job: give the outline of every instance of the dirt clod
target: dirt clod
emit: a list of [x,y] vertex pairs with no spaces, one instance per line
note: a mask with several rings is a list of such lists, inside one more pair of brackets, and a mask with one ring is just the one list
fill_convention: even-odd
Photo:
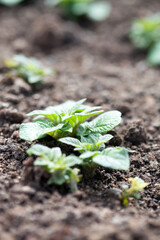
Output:
[[137,145],[143,143],[147,141],[147,136],[146,131],[143,125],[139,122],[137,123],[135,123],[128,129],[126,134],[124,138],[125,138],[125,140],[130,142],[135,145]]
[[21,123],[23,121],[24,117],[24,116],[23,114],[16,111],[16,110],[15,110],[4,109],[0,110],[0,119],[2,120],[6,120],[11,122],[12,123]]

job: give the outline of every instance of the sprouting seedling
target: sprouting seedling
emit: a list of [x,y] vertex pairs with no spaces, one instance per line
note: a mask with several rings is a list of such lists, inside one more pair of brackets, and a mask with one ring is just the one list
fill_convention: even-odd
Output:
[[129,199],[136,198],[136,199],[140,199],[141,196],[139,192],[143,190],[145,187],[149,185],[149,183],[145,183],[141,178],[137,177],[133,178],[129,178],[129,182],[131,182],[131,186],[130,187],[127,185],[123,185],[122,188],[123,188],[122,195],[123,200],[122,204],[125,206],[128,206]]
[[143,50],[143,49],[148,51],[147,60],[150,65],[159,65],[160,63],[160,13],[158,13],[151,16],[144,18],[135,20],[132,25],[131,28],[130,34],[129,35],[131,40],[135,46],[135,47]]
[[111,10],[111,6],[108,2],[104,1],[86,0],[45,0],[46,5],[53,6],[58,6],[62,11],[64,15],[73,20],[78,20],[84,16],[91,20],[92,21],[102,21],[106,19],[110,14]]
[[6,59],[5,62],[6,67],[7,67],[12,70],[11,73],[21,77],[24,78],[27,82],[31,84],[35,84],[43,81],[44,76],[49,75],[53,75],[54,72],[50,69],[43,66],[37,59],[33,58],[29,58],[23,55],[16,55],[12,57],[14,58],[8,59]]
[[[128,170],[130,164],[128,150],[122,147],[117,147],[113,148],[111,147],[105,148],[105,144],[113,137],[109,134],[105,134],[121,123],[121,113],[115,110],[104,113],[102,112],[101,107],[90,107],[83,104],[86,99],[83,99],[77,102],[71,100],[59,105],[49,107],[44,110],[35,110],[28,114],[28,116],[34,116],[33,122],[21,124],[20,129],[20,137],[28,141],[33,141],[49,135],[63,143],[76,147],[74,150],[79,151],[80,155],[81,156],[77,157],[71,155],[67,157],[61,153],[59,148],[50,149],[36,144],[28,150],[28,154],[33,154],[40,157],[35,161],[35,165],[40,165],[49,172],[53,173],[49,181],[49,182],[59,184],[66,182],[70,183],[74,189],[76,189],[75,184],[77,177],[78,169],[70,168],[75,165],[81,165],[86,172],[91,173],[99,166],[100,166],[117,170]],[[103,113],[88,123],[85,120],[99,113]],[[72,166],[67,164],[69,164],[67,160],[71,161]]]
[[81,153],[88,151],[100,151],[104,149],[105,147],[105,143],[107,143],[113,136],[109,134],[105,135],[97,134],[91,134],[86,137],[81,136],[81,139],[79,140],[76,138],[69,137],[63,138],[62,137],[59,141],[64,143],[75,147],[74,149],[75,151],[79,151]]
[[65,183],[69,184],[72,192],[75,192],[77,189],[77,184],[80,180],[79,169],[77,168],[73,168],[73,167],[81,164],[82,160],[79,158],[73,155],[66,156],[65,154],[62,154],[61,149],[58,147],[53,148],[49,148],[45,146],[38,144],[36,144],[27,150],[28,155],[35,155],[39,157],[34,161],[34,165],[36,166],[40,166],[44,169],[49,173],[51,174],[51,176],[48,181],[48,184],[53,184],[61,185]]
[[49,135],[56,139],[66,136],[75,136],[79,125],[87,119],[102,112],[101,107],[91,107],[81,104],[87,99],[83,99],[77,102],[73,101],[68,101],[62,104],[56,106],[52,106],[47,108],[44,110],[36,110],[26,115],[30,116],[34,116],[35,117],[34,122],[27,123],[23,124],[21,124],[20,131],[20,138],[21,138],[28,141],[33,141],[44,137],[47,135]]

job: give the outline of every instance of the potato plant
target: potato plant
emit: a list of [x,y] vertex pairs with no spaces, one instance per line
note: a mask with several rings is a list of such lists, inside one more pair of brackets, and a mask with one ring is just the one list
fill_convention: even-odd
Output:
[[21,125],[20,130],[20,137],[25,140],[29,141],[33,141],[38,139],[43,138],[49,135],[54,138],[57,139],[64,137],[86,136],[92,133],[100,133],[98,134],[106,133],[111,130],[115,127],[120,124],[121,120],[121,113],[118,111],[110,111],[102,114],[93,120],[89,122],[86,121],[87,119],[103,112],[99,106],[93,107],[87,106],[82,103],[87,99],[83,99],[77,102],[73,101],[68,101],[59,105],[55,106],[50,106],[43,110],[35,110],[27,114],[27,116],[34,117],[33,122],[25,123]]
[[52,6],[56,6],[60,8],[64,15],[70,19],[74,20],[78,20],[84,16],[92,21],[102,21],[106,19],[109,15],[111,11],[111,6],[108,2],[104,1],[86,0],[45,0],[46,5]]
[[69,184],[72,192],[75,192],[77,189],[77,183],[80,179],[79,170],[78,168],[71,168],[74,166],[80,165],[82,161],[81,159],[73,155],[66,156],[65,154],[62,154],[61,150],[59,147],[49,148],[45,146],[39,144],[35,144],[27,150],[28,155],[35,155],[39,157],[34,161],[34,165],[36,166],[40,166],[44,169],[49,173],[51,174],[51,175],[48,181],[48,185],[53,183],[59,185],[65,183]]
[[73,101],[68,101],[59,105],[55,106],[50,106],[43,110],[35,110],[26,115],[35,117],[33,121],[33,122],[22,124],[20,128],[20,137],[25,140],[30,141],[34,141],[34,140],[46,137],[46,135],[50,135],[52,137],[56,139],[58,139],[65,136],[76,136],[78,128],[79,128],[80,124],[89,118],[102,112],[101,107],[91,107],[81,104],[87,99],[83,99],[77,102]]
[[[30,155],[34,154],[38,157],[34,163],[34,164],[42,167],[52,175],[48,182],[60,185],[64,183],[70,184],[72,192],[77,188],[76,184],[80,179],[78,174],[79,170],[76,165],[80,166],[87,172],[93,173],[96,168],[100,166],[117,170],[128,170],[130,163],[127,149],[120,147],[110,147],[106,148],[106,145],[113,136],[110,134],[105,134],[121,123],[121,113],[118,111],[110,111],[103,114],[100,106],[92,107],[83,104],[86,99],[83,99],[77,102],[71,100],[56,106],[51,106],[43,110],[36,110],[26,115],[35,117],[32,122],[21,124],[19,133],[21,138],[27,141],[33,141],[45,137],[49,135],[60,142],[73,146],[75,151],[79,152],[77,156],[70,154],[72,155],[67,156],[62,153],[60,148],[53,148],[51,149],[42,145],[38,144],[33,145],[27,152]],[[90,121],[85,121],[89,118],[100,113],[99,116]]]
[[49,75],[53,75],[54,72],[50,69],[43,66],[37,59],[33,58],[29,58],[23,55],[16,55],[12,57],[14,58],[7,59],[5,60],[5,64],[7,68],[11,69],[11,74],[22,77],[25,80],[30,84],[35,84],[39,83],[43,81],[44,76]]

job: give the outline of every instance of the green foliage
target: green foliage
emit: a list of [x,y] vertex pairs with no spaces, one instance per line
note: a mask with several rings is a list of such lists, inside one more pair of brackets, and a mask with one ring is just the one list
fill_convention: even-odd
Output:
[[94,151],[101,150],[105,148],[105,144],[104,143],[108,142],[113,136],[109,134],[101,136],[103,135],[100,134],[90,134],[89,136],[85,137],[81,136],[81,140],[79,140],[76,138],[69,137],[63,138],[62,137],[59,141],[64,143],[75,147],[74,151],[80,151],[78,152],[82,153],[86,151]]
[[[105,148],[105,145],[113,136],[109,134],[101,135],[108,132],[118,125],[121,121],[121,113],[118,111],[111,111],[104,113],[99,109],[102,107],[90,107],[83,104],[86,99],[83,99],[77,102],[71,100],[56,106],[51,106],[43,110],[36,110],[29,113],[28,116],[34,117],[33,122],[21,124],[20,129],[20,137],[25,140],[32,141],[42,138],[49,135],[63,143],[73,146],[75,151],[79,151],[80,155],[78,158],[73,155],[67,156],[63,154],[59,148],[54,148],[50,149],[47,147],[37,144],[31,147],[27,152],[29,155],[34,154],[38,157],[34,164],[42,167],[51,174],[51,178],[49,179],[49,183],[62,184],[68,182],[71,186],[73,192],[76,188],[76,184],[79,180],[77,168],[71,168],[75,165],[81,165],[86,173],[89,175],[93,174],[94,170],[99,166],[119,170],[128,170],[130,164],[128,150],[121,147],[110,148]],[[100,113],[103,113],[88,123],[86,120],[91,117]]]
[[29,58],[23,55],[16,55],[12,57],[14,58],[8,59],[6,59],[5,62],[6,67],[12,69],[11,73],[21,77],[25,79],[29,84],[35,84],[40,82],[43,81],[43,77],[46,75],[53,75],[53,71],[51,69],[47,68],[44,67],[37,59],[33,58]]
[[101,152],[99,151],[86,151],[86,152],[81,154],[80,157],[81,158],[85,161],[84,163],[88,164],[88,160],[90,163],[91,161],[96,165],[98,166],[99,165],[103,167],[108,168],[119,170],[128,170],[129,168],[130,163],[129,159],[128,150],[124,148],[120,147],[116,147],[114,148],[110,147],[105,149]]
[[34,122],[30,123],[21,124],[20,131],[20,137],[25,140],[30,141],[34,141],[34,140],[42,138],[46,136],[46,134],[51,136],[56,139],[66,136],[75,136],[78,128],[81,123],[92,116],[96,115],[102,112],[102,110],[98,110],[102,107],[91,107],[81,104],[87,99],[83,99],[77,102],[73,101],[68,101],[62,104],[55,106],[51,106],[47,108],[44,110],[36,110],[26,115],[31,116],[37,116],[34,120]]
[[122,186],[123,190],[122,195],[123,201],[123,205],[128,206],[128,203],[130,198],[134,198],[139,199],[141,195],[140,194],[139,192],[143,190],[147,185],[148,187],[148,183],[145,183],[141,178],[137,177],[133,178],[129,178],[129,182],[131,182],[131,186],[130,187],[126,185],[124,185]]
[[13,6],[18,4],[24,1],[25,0],[0,0],[0,4],[2,4],[8,6]]
[[79,169],[77,168],[71,168],[77,165],[81,164],[82,160],[79,158],[73,155],[66,156],[65,154],[62,154],[61,149],[58,147],[53,148],[49,148],[45,146],[38,144],[36,144],[27,150],[28,155],[34,155],[38,156],[34,163],[35,166],[40,166],[44,169],[49,173],[51,174],[51,176],[48,181],[48,184],[53,184],[61,185],[65,183],[69,184],[72,192],[75,192],[77,189],[77,184],[80,180]]
[[138,19],[134,21],[131,28],[130,35],[131,40],[136,47],[140,49],[143,49],[148,50],[148,55],[147,59],[150,65],[159,65],[160,63],[160,38],[160,13],[153,15],[152,16],[141,19]]
[[106,133],[110,131],[114,128],[120,124],[121,120],[121,114],[119,111],[115,110],[113,111],[109,111],[102,114],[93,120],[89,122],[84,122],[84,123],[80,125],[79,130],[77,134],[81,136],[81,135],[85,136],[90,134],[91,133],[98,133],[102,134]]
[[52,6],[59,6],[62,10],[62,11],[68,18],[76,20],[84,16],[93,21],[102,21],[106,19],[109,15],[111,11],[111,5],[105,1],[86,0],[45,0],[46,4]]
[[93,157],[93,162],[104,167],[109,168],[115,169],[118,170],[128,170],[129,168],[130,163],[129,158],[128,151],[124,148],[118,147],[114,147],[116,148],[108,148],[102,151],[102,153]]

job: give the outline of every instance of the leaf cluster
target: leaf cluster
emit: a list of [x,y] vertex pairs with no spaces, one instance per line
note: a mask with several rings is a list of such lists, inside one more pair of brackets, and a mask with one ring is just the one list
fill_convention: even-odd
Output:
[[122,195],[123,201],[123,205],[128,206],[129,199],[132,198],[140,199],[141,196],[139,192],[143,190],[145,187],[149,185],[149,184],[144,182],[141,178],[137,177],[133,178],[129,178],[129,182],[131,182],[131,186],[130,187],[127,185],[123,185],[122,188],[123,188]]
[[[28,154],[33,154],[40,157],[35,161],[35,165],[40,165],[48,172],[52,174],[52,176],[48,183],[64,184],[62,183],[66,182],[70,183],[70,178],[67,176],[72,176],[72,183],[75,187],[75,179],[79,180],[78,175],[78,171],[73,168],[76,165],[81,165],[85,171],[92,172],[98,166],[121,170],[128,170],[130,164],[128,152],[125,148],[118,147],[114,148],[110,147],[106,148],[105,144],[114,136],[106,133],[121,123],[121,113],[115,110],[103,113],[99,106],[91,107],[83,104],[86,99],[83,99],[77,102],[71,100],[56,106],[51,106],[43,110],[35,110],[27,115],[35,117],[32,122],[21,124],[20,129],[20,137],[25,140],[32,141],[42,138],[49,135],[61,142],[65,144],[73,146],[75,151],[79,152],[78,158],[72,155],[66,156],[61,153],[59,148],[54,148],[50,149],[39,144],[34,145],[28,150]],[[89,118],[100,113],[99,116],[90,121],[85,121]],[[61,180],[56,180],[57,173]],[[57,161],[62,166],[57,166]],[[70,160],[73,165],[68,165]]]
[[106,19],[109,15],[111,11],[111,6],[108,2],[104,1],[86,0],[45,0],[46,4],[46,5],[53,6],[58,6],[67,17],[74,20],[77,20],[84,16],[91,20],[92,21],[102,21]]
[[135,20],[132,25],[131,28],[130,34],[130,38],[133,43],[137,48],[141,49],[148,50],[147,60],[150,65],[160,65],[160,12],[149,17],[144,18]]
[[29,58],[23,55],[16,55],[12,57],[14,58],[8,59],[6,59],[5,62],[6,67],[12,70],[11,73],[21,77],[25,79],[29,84],[35,84],[43,81],[44,76],[47,75],[52,75],[53,73],[54,72],[50,69],[43,66],[37,59],[33,58]]
[[73,101],[68,101],[59,105],[47,107],[45,110],[35,110],[26,115],[30,116],[34,116],[34,122],[26,123],[21,125],[20,130],[20,137],[25,140],[30,141],[34,141],[34,140],[42,138],[48,135],[56,139],[58,139],[64,136],[74,136],[77,134],[77,130],[81,123],[85,121],[87,119],[102,112],[101,107],[91,107],[81,104],[87,99],[83,99],[77,102]]
[[63,184],[64,183],[68,183],[70,186],[72,192],[75,192],[77,189],[77,184],[80,180],[79,169],[77,168],[72,168],[73,166],[81,164],[81,159],[73,155],[66,156],[65,154],[62,154],[61,149],[58,147],[53,148],[49,148],[45,146],[38,144],[36,144],[27,150],[28,155],[35,155],[39,157],[34,161],[34,165],[36,166],[40,166],[44,169],[49,173],[51,174],[51,176],[48,181],[48,185],[53,183],[59,185]]

